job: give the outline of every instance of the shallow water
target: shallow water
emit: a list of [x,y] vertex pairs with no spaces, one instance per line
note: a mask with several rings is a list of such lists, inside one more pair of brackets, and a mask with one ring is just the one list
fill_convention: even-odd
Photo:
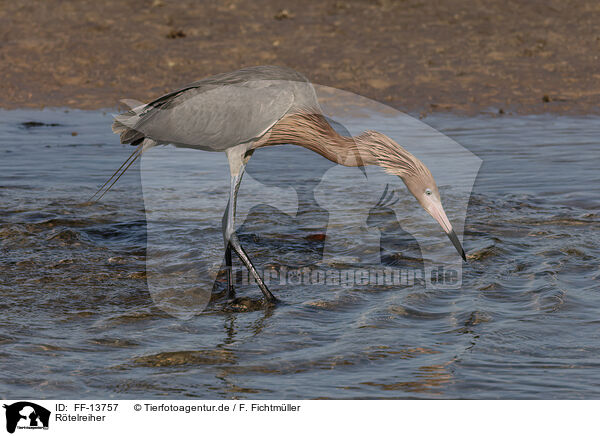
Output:
[[[466,214],[464,244],[470,260],[462,272],[462,285],[456,289],[431,289],[418,282],[411,286],[271,285],[284,304],[266,309],[255,304],[232,306],[217,295],[205,311],[182,319],[160,309],[149,292],[146,274],[146,245],[155,235],[173,243],[173,249],[188,258],[220,252],[220,218],[229,186],[216,183],[210,170],[226,164],[222,155],[196,152],[204,164],[187,181],[186,190],[198,180],[212,181],[214,198],[190,207],[198,221],[153,233],[147,224],[139,165],[125,175],[98,204],[85,203],[91,194],[132,152],[110,133],[110,113],[57,111],[0,111],[0,366],[0,396],[14,398],[256,398],[598,398],[600,391],[600,295],[599,288],[600,224],[599,119],[543,116],[468,118],[446,115],[423,120],[483,159]],[[297,147],[258,150],[248,166],[248,180],[297,192],[291,206],[255,201],[242,212],[240,238],[258,267],[305,266],[320,262],[326,250],[324,238],[333,212],[324,208],[316,188],[332,165],[320,157]],[[382,262],[422,269],[421,253],[429,242],[439,247],[448,259],[456,255],[435,225],[417,240],[403,230],[402,217],[384,205],[367,217],[366,225],[381,232],[380,246],[364,245],[366,256],[380,255]],[[341,214],[341,251],[357,234],[350,215]],[[398,190],[405,213],[427,222],[427,217],[413,210],[416,202]],[[457,216],[452,188],[440,182],[449,216]],[[254,284],[238,285],[238,295],[256,299],[261,295]],[[387,120],[374,117],[359,123],[375,130],[386,126]],[[334,204],[348,204],[348,192],[329,191]],[[146,199],[146,207],[176,197],[173,193]],[[224,290],[221,275],[213,292]],[[298,211],[292,216],[284,211],[294,205]],[[343,259],[344,267],[361,261]]]

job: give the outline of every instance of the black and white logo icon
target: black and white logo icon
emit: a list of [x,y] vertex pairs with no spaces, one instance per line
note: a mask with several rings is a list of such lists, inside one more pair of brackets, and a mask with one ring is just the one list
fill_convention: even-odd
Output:
[[16,429],[48,429],[49,421],[51,412],[45,408],[34,403],[22,401],[3,406],[6,410],[6,428],[9,433],[14,433]]

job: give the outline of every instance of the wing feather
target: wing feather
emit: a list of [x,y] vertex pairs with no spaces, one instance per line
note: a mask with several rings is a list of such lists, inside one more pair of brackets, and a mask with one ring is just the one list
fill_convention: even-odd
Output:
[[255,67],[231,73],[227,73],[199,81],[165,95],[146,105],[141,105],[126,113],[116,116],[113,125],[113,131],[120,134],[123,143],[132,143],[148,137],[160,143],[170,143],[180,146],[196,147],[215,150],[222,150],[260,137],[296,105],[318,104],[312,86],[305,77],[294,71],[277,67]]

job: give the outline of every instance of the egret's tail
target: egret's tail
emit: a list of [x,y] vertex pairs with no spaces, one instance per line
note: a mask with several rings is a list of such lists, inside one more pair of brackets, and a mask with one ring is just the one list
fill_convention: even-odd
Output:
[[132,154],[128,158],[113,174],[95,193],[87,202],[97,202],[111,189],[120,178],[138,158],[142,155],[144,151],[157,144],[154,141],[147,138],[140,144],[139,144]]
[[138,146],[129,157],[113,174],[96,192],[88,201],[93,202],[99,201],[114,185],[119,179],[128,169],[142,154],[148,148],[154,146],[156,142],[148,138],[141,132],[136,129],[140,116],[147,105],[135,100],[120,100],[126,105],[130,107],[129,111],[114,116],[112,127],[113,132],[120,135],[120,142],[124,144],[129,144]]
[[120,143],[135,145],[141,144],[145,138],[144,134],[136,129],[140,116],[146,108],[146,105],[135,100],[121,100],[121,102],[127,105],[131,108],[129,111],[116,115],[113,122],[112,127],[113,133],[120,134]]

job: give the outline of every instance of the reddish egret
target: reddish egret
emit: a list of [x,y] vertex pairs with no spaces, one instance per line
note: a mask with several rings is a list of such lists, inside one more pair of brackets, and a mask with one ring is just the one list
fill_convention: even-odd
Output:
[[223,230],[229,298],[234,295],[231,267],[232,248],[253,276],[268,302],[278,301],[264,283],[238,239],[234,224],[237,194],[247,162],[257,148],[281,144],[295,144],[311,150],[338,164],[352,166],[378,165],[389,173],[400,177],[421,206],[439,223],[465,261],[464,251],[442,206],[439,191],[431,173],[421,161],[387,136],[375,131],[368,131],[356,137],[342,136],[335,131],[322,114],[313,86],[304,76],[290,69],[272,66],[261,66],[213,76],[191,84],[117,116],[113,124],[113,132],[120,134],[121,143],[138,146],[132,155],[98,191],[113,181],[104,194],[147,148],[162,144],[172,144],[179,147],[226,152],[229,163],[231,178],[229,200],[223,218]]

